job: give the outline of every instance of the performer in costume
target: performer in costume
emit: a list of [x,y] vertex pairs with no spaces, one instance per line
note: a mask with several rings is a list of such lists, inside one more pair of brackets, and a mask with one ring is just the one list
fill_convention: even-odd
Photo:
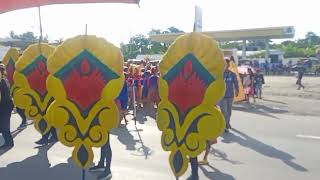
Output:
[[143,81],[142,79],[142,99],[144,109],[146,105],[147,107],[148,101],[148,87],[147,83],[150,76],[151,76],[151,72],[149,70],[145,69],[145,70],[142,77]]
[[50,74],[47,81],[47,86],[50,94],[54,97],[54,101],[50,106],[46,115],[50,123],[60,131],[58,135],[60,143],[73,148],[72,157],[76,164],[83,169],[88,169],[93,161],[93,147],[101,147],[101,159],[97,167],[89,170],[100,169],[104,166],[104,171],[97,179],[111,178],[110,164],[111,166],[112,152],[110,146],[109,133],[112,129],[118,126],[119,120],[119,111],[116,105],[115,101],[124,85],[125,77],[123,71],[123,56],[118,48],[104,39],[93,36],[85,35],[75,37],[64,41],[49,58],[48,67]]
[[141,107],[141,103],[142,97],[141,99],[142,93],[142,82],[141,84],[142,79],[141,72],[139,66],[136,66],[134,69],[133,79],[133,83],[135,90],[135,96],[137,104],[137,107]]
[[192,174],[190,178],[193,180],[198,180],[198,164],[197,157],[206,147],[206,142],[218,137],[223,131],[225,127],[223,116],[215,106],[223,96],[225,91],[225,86],[223,78],[223,72],[225,63],[223,59],[223,55],[216,42],[209,37],[200,33],[188,33],[178,38],[170,47],[164,56],[160,63],[160,69],[161,75],[159,81],[159,92],[161,101],[158,106],[157,119],[158,128],[162,131],[162,136],[161,140],[162,146],[165,151],[170,151],[169,163],[174,174],[177,178],[183,175],[186,171],[190,162],[192,170]]
[[46,81],[49,74],[47,70],[47,59],[52,52],[53,52],[54,48],[46,44],[41,44],[37,43],[29,46],[23,53],[20,57],[16,64],[16,71],[14,74],[14,81],[17,89],[13,92],[14,102],[16,106],[24,111],[26,116],[34,121],[34,125],[37,130],[43,135],[41,139],[35,143],[41,145],[45,145],[51,142],[56,142],[57,138],[55,130],[50,124],[45,117],[46,112],[48,107],[52,102],[53,98],[48,92],[46,86]]
[[1,63],[0,66],[0,134],[1,132],[5,142],[4,143],[0,148],[0,149],[7,148],[12,148],[14,145],[10,130],[10,123],[11,113],[14,107],[10,93],[9,84],[8,80],[6,76],[6,72],[5,65]]
[[[128,105],[128,88],[127,81],[124,81],[124,85],[116,101],[118,109],[119,109],[120,116],[119,119],[120,119],[119,121],[119,125],[121,125],[121,122],[124,118],[126,126],[128,124],[128,120],[126,118],[127,111]],[[124,73],[124,74],[127,80],[127,73]]]
[[235,95],[234,98],[234,102],[239,102],[245,100],[244,88],[242,82],[241,78],[239,74],[237,65],[236,64],[233,56],[230,56],[230,60],[229,65],[230,65],[229,70],[235,74],[237,78],[238,83],[239,91],[238,95]]
[[[17,49],[13,48],[10,48],[7,52],[2,61],[6,67],[6,72],[8,81],[10,85],[10,89],[11,95],[13,95],[15,90],[17,90],[15,83],[14,85],[14,80],[13,78],[15,70],[16,70],[15,65],[19,57],[19,53]],[[16,110],[20,117],[21,117],[22,121],[18,129],[22,129],[25,128],[27,124],[27,119],[24,110],[21,109],[17,107]]]
[[133,109],[134,104],[133,99],[133,91],[134,85],[133,87],[134,83],[134,71],[135,65],[131,64],[128,69],[128,76],[126,81],[127,81],[128,88],[129,104],[129,108],[132,109]]
[[151,70],[152,75],[149,77],[147,85],[148,85],[148,89],[149,89],[148,93],[148,97],[149,101],[152,105],[152,106],[156,105],[160,102],[159,91],[159,85],[158,87],[159,80],[158,71],[156,67],[153,67]]

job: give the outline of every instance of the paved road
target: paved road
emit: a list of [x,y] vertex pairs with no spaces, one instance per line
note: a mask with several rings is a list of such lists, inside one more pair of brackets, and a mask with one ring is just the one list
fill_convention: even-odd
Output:
[[[271,180],[320,180],[320,158],[319,154],[320,146],[320,130],[319,132],[320,122],[319,116],[294,115],[289,113],[285,106],[280,106],[273,105],[268,102],[259,102],[258,105],[236,105],[232,120],[234,130],[229,134],[224,134],[210,154],[209,159],[211,166],[202,167],[199,171],[201,180],[211,179],[218,180]],[[7,152],[0,151],[0,180],[81,180],[81,170],[77,168],[69,158],[71,154],[71,149],[65,147],[58,143],[52,146],[37,148],[33,142],[41,138],[31,125],[21,132],[15,130],[20,122],[19,116],[14,115],[12,121],[12,128],[15,138],[15,147]],[[157,129],[154,119],[148,116],[144,119],[142,114],[136,128],[132,121],[127,128],[116,129],[112,133],[111,140],[113,152],[112,170],[115,180],[137,180],[141,179],[166,180],[174,179],[168,165],[168,153],[161,150],[160,142],[160,133]],[[97,174],[87,174],[87,180],[96,180]],[[95,148],[95,163],[99,157],[99,150]],[[187,179],[186,175],[180,179]],[[1,145],[2,137],[0,138]]]

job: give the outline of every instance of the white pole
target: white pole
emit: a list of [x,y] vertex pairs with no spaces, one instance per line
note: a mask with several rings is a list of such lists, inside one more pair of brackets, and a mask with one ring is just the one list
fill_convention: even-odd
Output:
[[135,123],[136,126],[137,114],[136,105],[136,101],[135,94],[136,96],[135,89],[135,85],[133,81],[133,87],[132,85],[133,89],[133,109],[134,107],[133,112]]

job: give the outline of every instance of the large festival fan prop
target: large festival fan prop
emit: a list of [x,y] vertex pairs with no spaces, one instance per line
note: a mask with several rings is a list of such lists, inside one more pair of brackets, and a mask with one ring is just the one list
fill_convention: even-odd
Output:
[[50,54],[53,52],[54,48],[46,44],[38,44],[38,43],[28,47],[23,53],[19,59],[16,64],[16,70],[13,77],[15,85],[15,89],[13,93],[14,101],[15,105],[19,108],[23,110],[27,118],[34,120],[34,125],[37,130],[43,135],[47,133],[50,130],[51,126],[45,117],[46,112],[48,107],[53,100],[52,96],[48,92],[46,86],[46,81],[49,74],[47,70],[47,60]]
[[55,52],[49,57],[48,68],[50,75],[47,81],[47,85],[49,92],[55,99],[49,108],[46,116],[51,124],[59,131],[58,136],[60,141],[65,145],[69,147],[73,147],[73,159],[79,167],[86,169],[90,166],[93,160],[93,147],[102,147],[107,141],[109,132],[118,125],[119,114],[115,101],[121,90],[125,79],[123,72],[123,57],[120,49],[103,39],[92,36],[82,35],[67,40],[55,50]]
[[10,89],[12,94],[13,92],[15,87],[14,84],[14,78],[13,80],[14,73],[16,69],[15,67],[15,63],[16,63],[19,57],[19,53],[17,49],[13,48],[10,48],[5,55],[2,60],[2,62],[6,67],[7,78],[10,85]]
[[[189,159],[194,159],[206,148],[206,142],[218,137],[223,131],[225,127],[224,119],[222,114],[215,106],[223,96],[225,91],[225,86],[223,77],[224,63],[223,56],[217,44],[211,38],[199,33],[188,33],[178,38],[170,47],[160,63],[160,70],[161,74],[160,81],[160,95],[161,101],[158,106],[157,119],[158,128],[162,131],[162,136],[161,140],[162,146],[165,151],[170,151],[169,163],[174,174],[177,178],[183,175],[187,170]],[[197,161],[190,166],[197,166]]]

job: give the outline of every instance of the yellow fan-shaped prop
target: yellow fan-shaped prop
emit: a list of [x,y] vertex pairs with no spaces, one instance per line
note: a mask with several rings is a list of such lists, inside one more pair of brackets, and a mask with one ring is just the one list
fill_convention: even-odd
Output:
[[6,67],[7,78],[10,85],[11,91],[12,94],[14,87],[15,89],[14,82],[14,78],[13,80],[14,73],[16,69],[15,67],[15,63],[16,63],[19,57],[19,53],[17,49],[13,48],[10,48],[7,52],[2,60],[2,62]]
[[221,113],[215,106],[223,96],[225,91],[225,86],[223,78],[223,73],[224,65],[223,55],[216,42],[209,37],[199,33],[189,33],[178,38],[170,47],[161,61],[160,66],[161,77],[160,78],[160,95],[161,101],[158,107],[157,118],[157,124],[162,133],[161,141],[163,149],[170,152],[170,156],[169,160],[173,173],[178,177],[184,174],[188,166],[188,158],[196,158],[205,148],[206,142],[218,137],[223,131],[225,126],[224,119]]
[[78,36],[67,40],[61,45],[56,50],[49,58],[48,67],[50,74],[47,83],[49,94],[53,96],[55,100],[50,106],[48,110],[47,117],[52,125],[59,130],[58,139],[65,145],[69,147],[74,147],[73,154],[73,159],[79,167],[88,168],[93,160],[93,154],[92,147],[102,147],[107,141],[109,131],[118,125],[118,110],[114,101],[120,92],[124,83],[123,64],[123,57],[119,49],[112,44],[101,38],[94,36]]
[[14,76],[15,89],[13,93],[14,101],[15,105],[20,109],[24,110],[26,116],[30,119],[34,120],[34,124],[36,129],[42,134],[46,133],[50,130],[51,126],[47,121],[45,117],[46,112],[49,105],[53,100],[52,96],[49,95],[46,86],[46,81],[48,76],[47,65],[47,60],[49,55],[53,52],[54,48],[46,44],[35,44],[30,46],[24,51],[22,55],[18,60],[16,64],[16,70]]

